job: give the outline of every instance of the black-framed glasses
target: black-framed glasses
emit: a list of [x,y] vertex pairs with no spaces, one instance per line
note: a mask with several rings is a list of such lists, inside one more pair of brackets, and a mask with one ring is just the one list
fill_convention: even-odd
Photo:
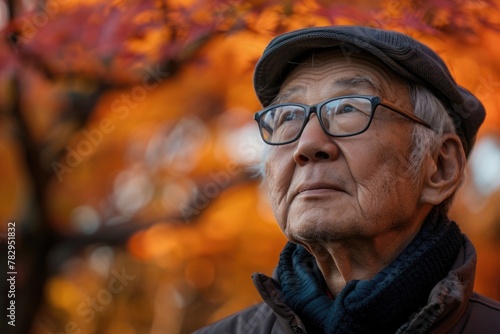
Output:
[[268,144],[273,145],[281,145],[290,143],[297,140],[302,133],[312,113],[316,113],[320,124],[324,131],[329,135],[335,137],[345,137],[357,135],[362,133],[368,129],[374,116],[376,108],[380,105],[393,111],[413,121],[423,125],[431,129],[430,125],[419,117],[388,102],[377,96],[352,95],[333,98],[314,105],[308,105],[297,103],[287,103],[270,106],[254,114],[254,118],[258,123],[262,139]]

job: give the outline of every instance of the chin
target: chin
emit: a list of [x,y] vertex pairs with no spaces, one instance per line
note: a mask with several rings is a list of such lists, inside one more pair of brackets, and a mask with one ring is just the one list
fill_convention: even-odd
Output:
[[330,220],[320,219],[316,217],[308,217],[308,219],[290,220],[294,223],[287,223],[283,231],[286,237],[293,242],[302,244],[339,242],[339,241],[352,239],[365,238],[369,236],[371,231],[369,229],[370,223],[359,220],[340,219]]
[[[333,241],[337,240],[339,236],[341,231],[334,231],[337,229],[332,229],[334,223],[323,223],[303,222],[303,223],[288,225],[286,230],[284,232],[286,236],[290,241],[300,243],[313,243],[321,241]],[[331,225],[326,227],[325,224]]]

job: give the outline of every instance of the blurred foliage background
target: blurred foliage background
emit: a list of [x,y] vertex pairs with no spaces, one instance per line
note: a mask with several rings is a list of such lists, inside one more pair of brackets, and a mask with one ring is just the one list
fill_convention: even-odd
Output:
[[[253,288],[250,277],[255,270],[271,274],[285,240],[275,224],[264,191],[250,169],[259,162],[262,147],[251,115],[260,108],[251,85],[253,67],[268,41],[279,33],[311,25],[350,24],[389,28],[408,33],[433,47],[445,60],[458,81],[476,94],[485,104],[488,114],[469,163],[468,176],[450,213],[478,247],[479,259],[475,290],[500,300],[500,99],[500,0],[353,0],[347,1],[207,0],[0,0],[0,157],[0,243],[4,255],[7,223],[16,221],[16,328],[8,327],[2,310],[1,330],[28,333],[187,333],[260,300]],[[7,288],[5,278],[1,280],[3,310]],[[5,258],[2,254],[2,273],[8,272]]]

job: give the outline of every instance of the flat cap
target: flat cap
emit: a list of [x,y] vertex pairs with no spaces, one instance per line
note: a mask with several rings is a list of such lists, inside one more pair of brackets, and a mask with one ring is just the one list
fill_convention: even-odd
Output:
[[465,153],[469,155],[475,140],[477,132],[485,117],[485,109],[479,99],[466,89],[457,84],[444,62],[433,50],[416,40],[404,34],[398,32],[359,26],[329,26],[300,29],[281,35],[273,39],[266,48],[256,66],[254,74],[254,88],[259,99],[263,106],[269,105],[279,92],[281,84],[292,69],[297,66],[297,61],[306,54],[313,50],[337,47],[348,56],[354,53],[365,52],[377,58],[389,68],[402,77],[420,84],[426,87],[442,101],[453,121],[459,137],[461,138]]

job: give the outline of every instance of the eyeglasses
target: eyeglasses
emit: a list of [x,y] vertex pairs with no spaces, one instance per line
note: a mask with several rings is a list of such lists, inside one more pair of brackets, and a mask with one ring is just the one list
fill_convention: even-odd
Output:
[[312,113],[316,113],[320,124],[323,130],[329,135],[335,137],[347,137],[357,135],[362,133],[368,129],[374,116],[376,108],[380,105],[393,111],[413,121],[423,125],[430,129],[431,127],[427,122],[409,112],[383,100],[377,96],[351,95],[347,96],[338,97],[313,105],[308,105],[296,103],[287,103],[270,106],[254,114],[254,119],[257,121],[262,139],[268,144],[273,145],[281,145],[290,143],[297,140],[303,131]]

